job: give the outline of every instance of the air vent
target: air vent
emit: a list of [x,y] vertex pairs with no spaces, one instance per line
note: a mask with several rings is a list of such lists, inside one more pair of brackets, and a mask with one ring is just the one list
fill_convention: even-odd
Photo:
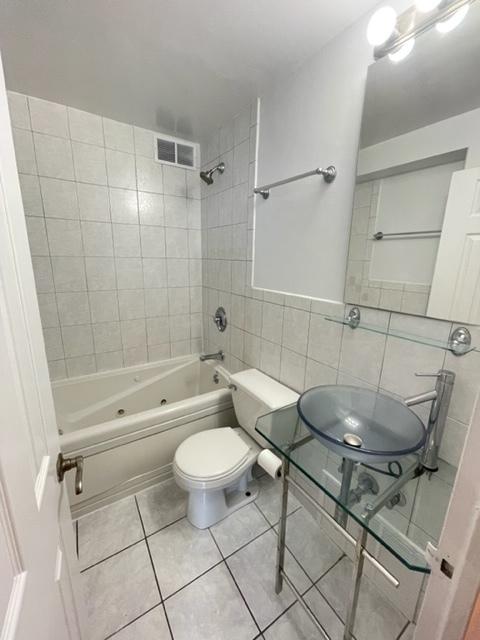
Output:
[[193,169],[197,167],[198,149],[198,145],[194,143],[189,143],[183,140],[179,140],[165,136],[160,137],[155,136],[155,157],[157,161]]

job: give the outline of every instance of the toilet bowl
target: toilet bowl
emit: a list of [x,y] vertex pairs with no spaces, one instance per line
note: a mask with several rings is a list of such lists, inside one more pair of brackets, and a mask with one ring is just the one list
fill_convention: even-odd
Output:
[[225,427],[207,430],[193,435],[180,444],[175,453],[173,471],[176,483],[188,493],[187,517],[191,524],[201,529],[209,527],[243,506],[256,499],[258,492],[257,484],[252,475],[252,469],[262,448],[268,448],[269,444],[255,429],[256,420],[259,416],[297,401],[298,394],[253,368],[234,375],[230,378],[234,408],[240,428]]

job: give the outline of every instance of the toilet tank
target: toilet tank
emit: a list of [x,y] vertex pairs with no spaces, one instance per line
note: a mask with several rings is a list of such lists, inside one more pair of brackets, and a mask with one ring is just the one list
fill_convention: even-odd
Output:
[[296,402],[299,396],[297,393],[254,368],[237,373],[231,376],[230,381],[234,386],[232,393],[233,403],[237,419],[241,427],[254,439],[263,446],[270,446],[255,430],[256,421],[258,417],[274,410]]

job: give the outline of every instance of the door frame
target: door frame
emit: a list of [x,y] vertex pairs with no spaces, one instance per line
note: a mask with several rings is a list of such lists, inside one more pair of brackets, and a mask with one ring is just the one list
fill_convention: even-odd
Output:
[[[464,637],[480,588],[480,462],[478,452],[480,452],[480,394],[477,394],[476,403],[465,443],[437,551],[433,554],[432,565],[432,573],[429,579],[415,634],[415,640],[460,640]],[[442,563],[445,559],[453,568],[453,574],[450,579],[442,570]]]

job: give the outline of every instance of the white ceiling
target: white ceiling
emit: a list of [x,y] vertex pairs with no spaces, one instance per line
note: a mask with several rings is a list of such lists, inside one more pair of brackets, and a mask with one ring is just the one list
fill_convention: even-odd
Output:
[[269,83],[282,75],[290,72],[363,14],[377,4],[376,0],[0,0],[0,42],[8,88],[70,105],[149,128],[156,128],[197,140],[203,139],[213,128],[234,115]]

